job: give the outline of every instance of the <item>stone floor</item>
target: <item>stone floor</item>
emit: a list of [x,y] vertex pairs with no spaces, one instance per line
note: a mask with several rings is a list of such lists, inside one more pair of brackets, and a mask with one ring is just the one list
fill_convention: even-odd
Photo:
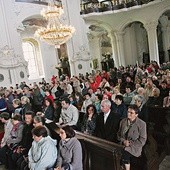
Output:
[[166,156],[159,166],[159,170],[170,170],[170,155],[168,156]]
[[5,170],[5,169],[3,165],[1,165],[0,168],[0,170]]

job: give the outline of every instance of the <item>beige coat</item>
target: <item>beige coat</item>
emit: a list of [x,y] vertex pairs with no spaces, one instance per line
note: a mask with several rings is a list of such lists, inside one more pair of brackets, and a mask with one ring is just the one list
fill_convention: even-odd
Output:
[[146,141],[147,137],[146,127],[146,123],[137,117],[135,121],[132,125],[128,132],[127,137],[127,139],[124,138],[123,132],[127,124],[128,120],[127,118],[123,119],[120,123],[120,125],[118,133],[118,138],[121,142],[121,143],[125,140],[129,140],[130,142],[130,146],[123,148],[127,151],[136,157],[138,157],[140,156],[142,151],[142,147],[143,147]]

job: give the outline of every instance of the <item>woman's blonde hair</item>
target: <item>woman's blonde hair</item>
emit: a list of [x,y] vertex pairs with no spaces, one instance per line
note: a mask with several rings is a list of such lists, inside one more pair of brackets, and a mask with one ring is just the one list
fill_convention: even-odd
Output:
[[24,101],[26,103],[30,103],[30,99],[28,97],[24,96],[22,96],[21,99],[21,101]]
[[18,99],[14,99],[12,102],[14,103],[12,104],[20,105],[21,103],[22,102]]

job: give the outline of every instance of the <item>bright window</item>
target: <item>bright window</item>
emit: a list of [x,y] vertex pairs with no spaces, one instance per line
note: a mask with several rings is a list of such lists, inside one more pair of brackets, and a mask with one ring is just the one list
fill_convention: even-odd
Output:
[[37,79],[43,77],[43,68],[41,60],[41,57],[39,51],[38,45],[37,45],[30,41],[24,41],[22,44],[23,51],[25,60],[28,62],[29,79],[31,80],[33,79]]

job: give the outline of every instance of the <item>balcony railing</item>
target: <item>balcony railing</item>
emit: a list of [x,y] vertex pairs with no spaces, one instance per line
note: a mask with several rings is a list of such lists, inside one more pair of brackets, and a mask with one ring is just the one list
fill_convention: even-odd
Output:
[[[15,2],[19,2],[32,3],[44,5],[48,5],[49,0],[15,0]],[[61,0],[53,0],[56,1],[54,2],[61,3]]]
[[140,5],[149,3],[150,2],[155,0],[104,0],[99,2],[98,0],[85,0],[83,1],[82,1],[81,5],[81,9],[80,14],[86,14],[96,12],[101,12],[117,10],[124,8],[129,8],[131,7]]

